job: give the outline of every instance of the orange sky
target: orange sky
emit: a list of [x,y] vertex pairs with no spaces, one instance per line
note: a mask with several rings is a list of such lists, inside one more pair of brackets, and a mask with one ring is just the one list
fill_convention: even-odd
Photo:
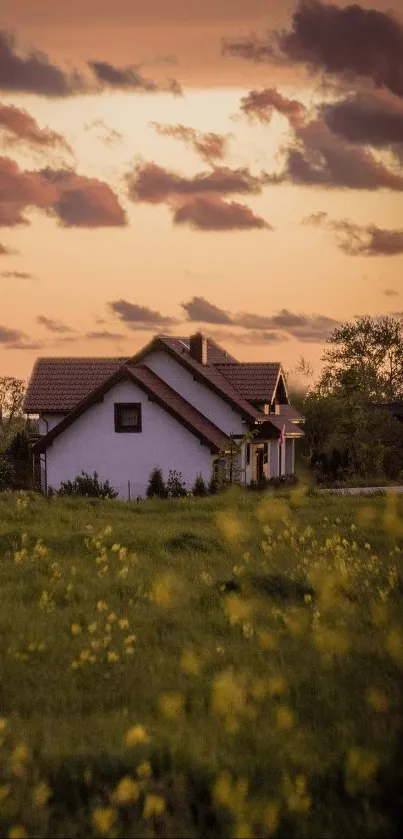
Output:
[[[333,325],[358,315],[403,311],[403,246],[396,245],[403,218],[403,155],[403,95],[385,86],[372,91],[370,73],[340,90],[324,91],[301,63],[283,62],[281,66],[221,55],[220,39],[237,39],[281,26],[290,29],[295,2],[206,0],[202,3],[180,0],[73,0],[65,5],[47,0],[1,0],[0,29],[16,35],[6,67],[2,72],[0,39],[0,173],[0,375],[28,376],[37,355],[130,355],[159,330],[185,334],[200,328],[218,338],[234,354],[243,360],[280,360],[290,369],[302,354],[317,367],[326,336]],[[392,112],[401,135],[397,146],[354,144],[313,127],[319,105],[364,90]],[[110,86],[69,96],[49,94],[44,67],[34,92],[29,92],[17,57],[26,56],[33,47],[49,57],[39,62],[90,78],[87,62],[98,61],[122,70],[136,64],[139,75],[163,89],[173,77],[182,87],[183,95]],[[298,140],[314,173],[331,147],[333,182],[313,187],[282,176],[276,185],[269,178],[284,171],[284,143],[295,142],[298,130],[277,105],[268,121],[249,120],[240,109],[241,101],[253,89],[275,88],[286,104],[294,99],[310,110]],[[152,124],[186,127],[203,134],[231,135],[222,158],[206,161],[193,145],[157,131]],[[194,178],[200,173],[217,175],[217,169],[247,172],[257,185],[229,193],[195,191]],[[356,150],[367,152],[383,168],[376,185],[358,189],[351,182]],[[135,164],[147,179],[147,190],[155,190],[156,173],[146,166],[153,163],[172,179],[164,197],[133,198]],[[354,252],[354,243],[368,240],[370,225],[383,232],[382,243]],[[328,214],[307,225],[301,221],[319,212]],[[208,313],[202,320],[188,320],[194,311]],[[17,208],[13,183],[23,196]],[[373,7],[385,11],[390,4],[378,1]],[[351,223],[347,232],[336,225],[342,220]],[[60,174],[45,177],[37,173],[46,169]],[[21,122],[21,110],[35,121]],[[124,321],[117,302],[125,301]],[[77,174],[62,175],[67,166]],[[261,187],[262,171],[268,177]],[[20,209],[23,223],[16,222]]]

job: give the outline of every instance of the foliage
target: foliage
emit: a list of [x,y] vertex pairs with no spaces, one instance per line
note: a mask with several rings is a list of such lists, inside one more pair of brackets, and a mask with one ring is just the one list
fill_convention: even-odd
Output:
[[166,486],[167,494],[167,498],[178,498],[183,497],[187,495],[187,491],[185,482],[184,482],[182,473],[175,470],[170,470],[169,473]]
[[302,836],[382,839],[401,835],[403,614],[402,601],[403,498],[393,495],[378,498],[306,497],[301,486],[278,495],[229,491],[214,498],[186,499],[181,505],[157,500],[122,506],[94,499],[56,498],[50,503],[32,493],[5,494],[0,497],[0,655],[2,663],[0,737],[0,835],[12,837],[162,837],[186,836],[222,839]]
[[9,460],[4,457],[0,457],[0,492],[14,488],[16,475],[15,474],[15,470],[12,464]]
[[61,496],[87,496],[92,498],[109,499],[115,499],[119,493],[110,486],[108,479],[104,482],[100,481],[98,474],[95,470],[92,476],[83,471],[72,481],[62,482],[57,494]]
[[298,482],[296,475],[284,475],[268,478],[263,475],[258,481],[252,481],[247,487],[248,490],[257,491],[263,491],[272,488],[276,489],[296,486]]
[[192,490],[194,496],[200,496],[200,497],[204,496],[208,493],[208,489],[204,480],[203,476],[200,474],[196,476],[196,478]]
[[218,455],[216,479],[219,489],[227,486],[231,486],[242,481],[243,473],[243,469],[241,463],[242,452],[245,446],[251,442],[255,438],[258,433],[258,428],[247,432],[239,439],[231,433],[228,438],[228,442],[223,446]]
[[150,475],[147,489],[146,494],[148,498],[167,498],[167,489],[163,477],[163,473],[160,468],[156,467],[152,471]]
[[13,377],[3,376],[0,379],[0,452],[4,452],[7,448],[16,432],[22,430],[24,424],[23,413],[23,404],[25,393],[25,385],[24,381]]

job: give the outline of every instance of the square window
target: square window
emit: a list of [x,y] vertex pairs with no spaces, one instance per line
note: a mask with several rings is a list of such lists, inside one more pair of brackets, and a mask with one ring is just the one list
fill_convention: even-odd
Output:
[[120,433],[138,433],[142,431],[142,426],[141,403],[115,403],[115,432]]

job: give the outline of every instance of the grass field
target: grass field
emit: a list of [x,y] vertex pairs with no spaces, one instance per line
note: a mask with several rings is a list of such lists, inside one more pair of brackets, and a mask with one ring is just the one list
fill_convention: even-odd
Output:
[[391,837],[400,835],[403,825],[403,604],[403,498],[394,496],[367,498],[306,495],[300,490],[279,496],[237,492],[204,499],[126,503],[71,499],[47,499],[24,493],[0,495],[0,835],[6,837],[239,837]]

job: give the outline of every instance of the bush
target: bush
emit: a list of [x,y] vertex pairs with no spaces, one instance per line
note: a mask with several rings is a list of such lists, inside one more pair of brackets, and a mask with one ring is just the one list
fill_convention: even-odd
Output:
[[118,494],[110,485],[108,480],[101,482],[96,471],[91,476],[83,471],[72,481],[62,482],[59,490],[57,494],[60,496],[85,496],[93,498],[110,499],[115,499]]
[[220,488],[219,482],[217,477],[216,475],[212,475],[208,487],[208,493],[214,495],[218,493]]
[[149,478],[149,482],[146,493],[148,498],[155,498],[153,497],[166,498],[167,496],[167,489],[164,481],[163,476],[162,470],[156,467],[152,471]]
[[170,470],[168,478],[166,487],[167,491],[167,496],[170,498],[176,498],[183,497],[187,495],[187,491],[185,482],[184,482],[182,473],[175,470]]
[[14,488],[16,475],[15,474],[15,470],[12,464],[5,457],[0,457],[0,491],[8,490]]
[[192,491],[194,496],[205,496],[208,492],[206,484],[201,474],[199,474],[196,478]]
[[248,489],[255,491],[262,491],[271,488],[277,489],[281,488],[295,486],[298,482],[296,475],[283,475],[281,476],[267,478],[263,476],[257,481],[253,481],[248,485]]

